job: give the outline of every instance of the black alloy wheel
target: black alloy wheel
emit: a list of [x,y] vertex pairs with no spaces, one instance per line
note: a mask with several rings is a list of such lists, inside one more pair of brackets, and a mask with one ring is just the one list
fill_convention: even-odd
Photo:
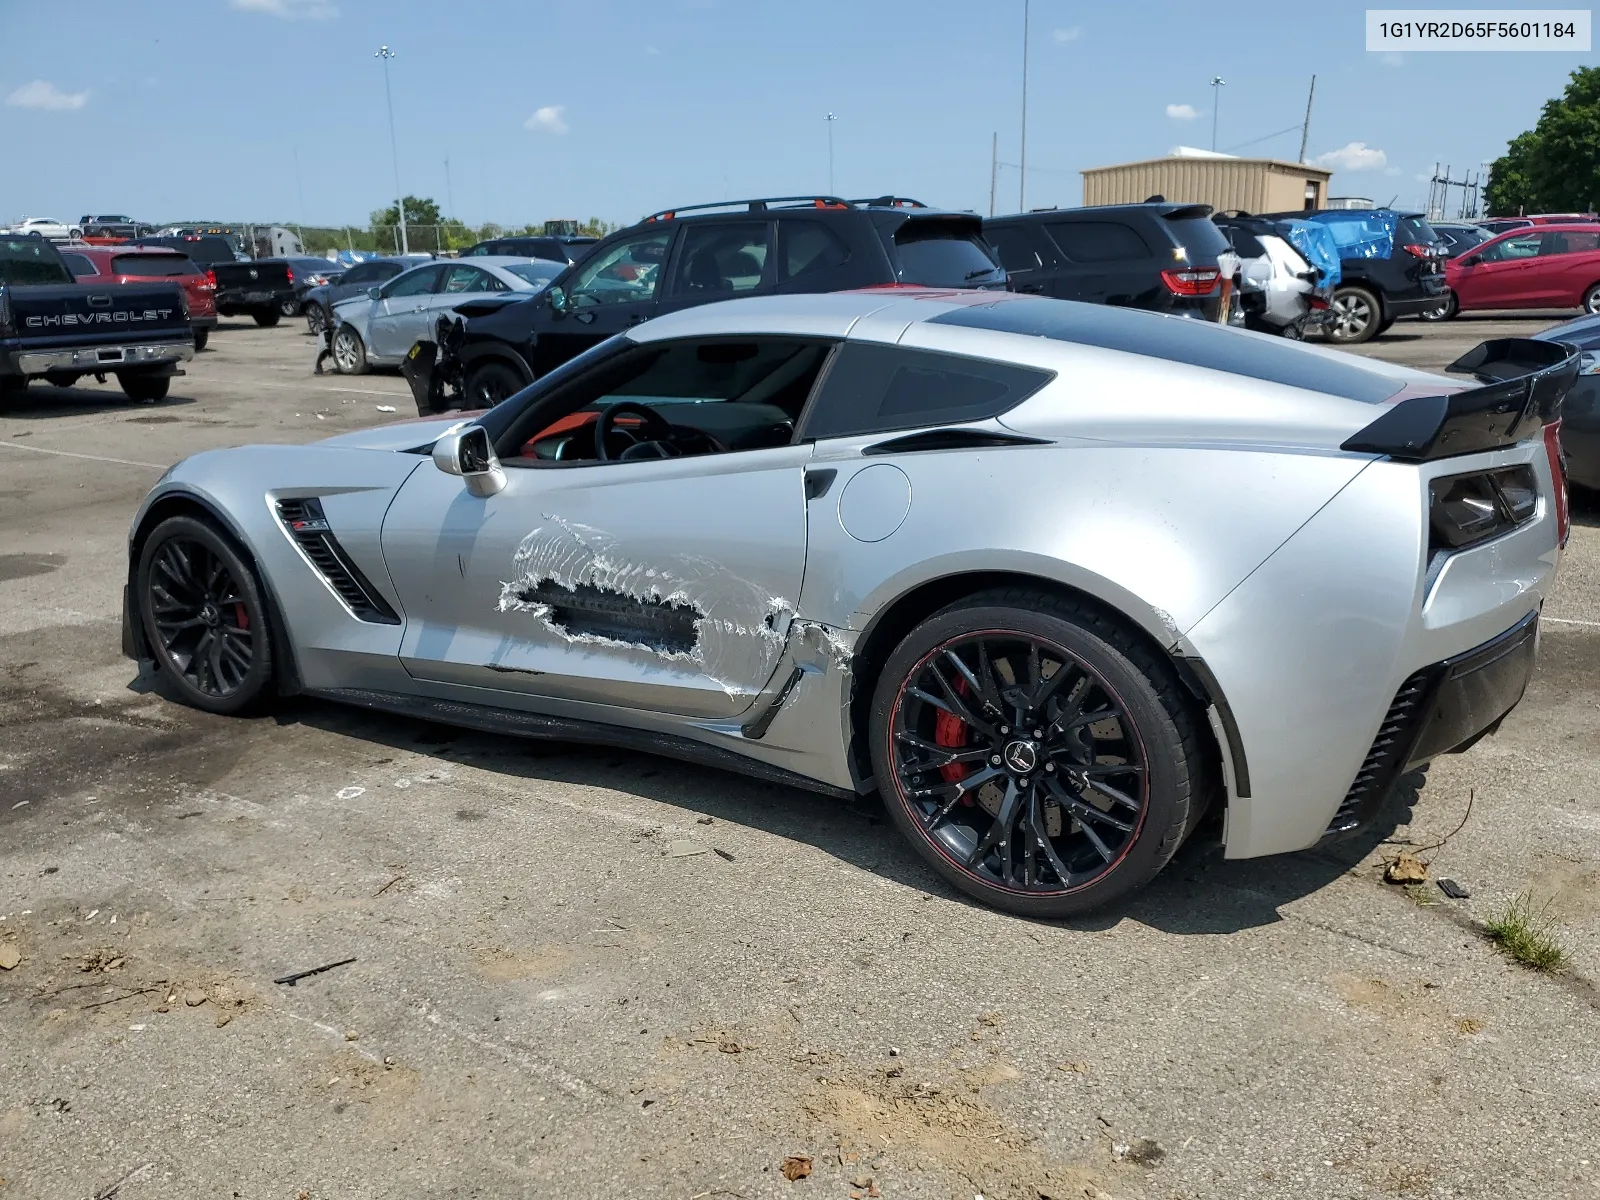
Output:
[[488,409],[494,407],[526,386],[518,373],[505,364],[490,362],[473,371],[467,390],[469,399],[468,407],[475,409]]
[[280,299],[278,306],[279,313],[285,317],[292,317],[300,315],[300,304],[297,298],[289,297]]
[[1012,593],[976,599],[935,616],[908,636],[886,666],[873,702],[872,745],[878,782],[891,816],[938,872],[973,897],[1027,916],[1058,917],[1088,911],[1147,882],[1168,861],[1203,808],[1200,794],[1204,768],[1197,724],[1172,671],[1124,628],[1073,601],[1043,593]]
[[307,305],[305,314],[309,333],[318,337],[322,335],[328,324],[328,316],[326,311],[320,303],[313,302]]
[[271,648],[265,607],[253,572],[225,537],[210,525],[192,517],[173,517],[162,523],[147,539],[140,556],[137,593],[146,635],[160,668],[188,704],[216,713],[235,713],[261,696],[272,674]]

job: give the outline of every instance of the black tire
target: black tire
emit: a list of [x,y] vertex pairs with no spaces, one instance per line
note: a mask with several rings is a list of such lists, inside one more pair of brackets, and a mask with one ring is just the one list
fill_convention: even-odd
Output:
[[1436,307],[1426,310],[1420,314],[1421,319],[1428,322],[1441,322],[1454,319],[1459,314],[1459,304],[1458,299],[1453,290],[1448,292],[1443,302]]
[[369,369],[364,344],[359,334],[350,326],[342,325],[335,331],[331,348],[335,367],[341,374],[352,375],[366,374]]
[[269,327],[276,326],[280,320],[280,315],[278,309],[253,310],[251,314],[257,325],[263,327]]
[[1330,300],[1329,318],[1324,327],[1327,339],[1337,344],[1348,345],[1363,344],[1376,336],[1383,319],[1381,302],[1373,292],[1363,286],[1341,285],[1334,292]]
[[1583,298],[1582,304],[1586,312],[1593,314],[1600,314],[1600,283],[1596,283],[1588,289]]
[[0,379],[0,400],[20,399],[26,391],[29,380],[25,377],[2,375]]
[[305,313],[309,333],[318,337],[322,335],[330,319],[327,311],[320,303],[314,302],[307,305]]
[[163,375],[158,376],[140,372],[118,372],[117,377],[118,383],[126,395],[133,400],[148,403],[159,402],[166,397],[170,389],[171,377]]
[[75,372],[47,372],[45,378],[48,386],[65,389],[73,387],[81,376]]
[[209,338],[209,330],[204,328],[194,330],[194,335],[195,349],[197,353],[205,349]]
[[[1201,727],[1181,682],[1160,654],[1123,626],[1084,602],[1033,589],[1016,588],[978,594],[944,609],[914,629],[892,653],[876,683],[868,726],[873,764],[885,806],[901,831],[939,875],[976,900],[1029,918],[1066,918],[1102,906],[1147,884],[1171,858],[1205,809],[1208,775]],[[1070,670],[1066,701],[1050,693],[1058,673]],[[950,659],[953,653],[967,666],[968,681]],[[1087,723],[1085,711],[1107,715]],[[1017,702],[1030,689],[1028,708]]]
[[141,548],[136,575],[136,596],[145,635],[162,676],[183,703],[216,714],[238,713],[264,697],[273,677],[272,639],[267,610],[255,571],[229,538],[208,522],[189,516],[174,516],[157,525]]
[[474,369],[469,376],[465,407],[472,409],[490,409],[528,385],[521,375],[508,365],[496,362],[488,362]]
[[1380,323],[1374,336],[1380,336],[1387,332],[1393,325],[1398,318],[1389,315]]
[[292,318],[301,314],[301,307],[297,298],[290,297],[279,300],[277,311],[283,317]]

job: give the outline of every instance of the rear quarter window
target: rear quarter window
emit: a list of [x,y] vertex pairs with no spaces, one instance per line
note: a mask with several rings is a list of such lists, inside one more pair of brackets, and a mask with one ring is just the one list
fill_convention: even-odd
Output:
[[67,252],[62,252],[62,259],[73,276],[78,279],[97,276],[98,272],[92,260],[83,254]]
[[800,437],[818,439],[903,430],[988,419],[1006,412],[1053,378],[1053,372],[1012,364],[870,343],[846,343],[840,348],[809,411],[804,416]]
[[1191,259],[1201,259],[1229,251],[1228,240],[1211,220],[1205,216],[1160,221],[1188,252]]
[[1046,227],[1052,239],[1067,258],[1075,264],[1145,260],[1152,257],[1153,252],[1148,242],[1134,229],[1115,221],[1061,221],[1049,223]]

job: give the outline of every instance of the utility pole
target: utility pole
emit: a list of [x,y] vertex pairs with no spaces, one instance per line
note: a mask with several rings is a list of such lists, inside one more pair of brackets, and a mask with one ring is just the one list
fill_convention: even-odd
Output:
[[1298,162],[1306,163],[1309,129],[1309,123],[1311,115],[1315,89],[1316,76],[1312,75],[1302,132],[1302,136]]
[[836,115],[830,111],[826,114],[825,121],[827,122],[829,174],[829,193],[830,197],[835,194],[834,171],[834,158],[833,129],[834,123],[837,119]]
[[998,161],[998,135],[997,131],[993,134],[991,160],[991,182],[989,202],[989,215],[991,219],[995,214],[996,192]]
[[447,156],[444,160],[444,167],[446,176],[447,190],[447,201],[449,205],[450,218],[453,220],[458,216],[453,199],[453,187],[451,182],[450,161]]
[[389,77],[388,62],[396,55],[385,44],[374,55],[383,61],[384,77],[394,175],[394,181],[400,227],[401,254],[409,254],[409,247],[404,200],[399,181],[397,144],[395,138],[391,91]]
[[1027,87],[1029,38],[1030,0],[1024,0],[1024,14],[1022,76],[1021,145],[1019,169],[1019,212],[1025,212],[1027,113]]
[[1213,92],[1213,127],[1211,145],[1212,152],[1216,150],[1217,144],[1217,132],[1218,112],[1220,97],[1220,88],[1226,85],[1226,81],[1219,76],[1213,76],[1210,82]]

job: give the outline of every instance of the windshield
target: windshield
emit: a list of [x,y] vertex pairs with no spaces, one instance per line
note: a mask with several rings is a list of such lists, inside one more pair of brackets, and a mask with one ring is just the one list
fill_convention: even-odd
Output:
[[74,282],[73,276],[51,243],[35,236],[0,238],[0,283],[18,285],[69,284]]
[[1007,276],[986,243],[962,224],[924,221],[906,221],[895,233],[894,240],[899,256],[898,282],[935,287],[967,288],[1003,285]]
[[538,287],[546,285],[565,268],[562,263],[550,263],[536,262],[532,263],[507,265],[504,270]]

